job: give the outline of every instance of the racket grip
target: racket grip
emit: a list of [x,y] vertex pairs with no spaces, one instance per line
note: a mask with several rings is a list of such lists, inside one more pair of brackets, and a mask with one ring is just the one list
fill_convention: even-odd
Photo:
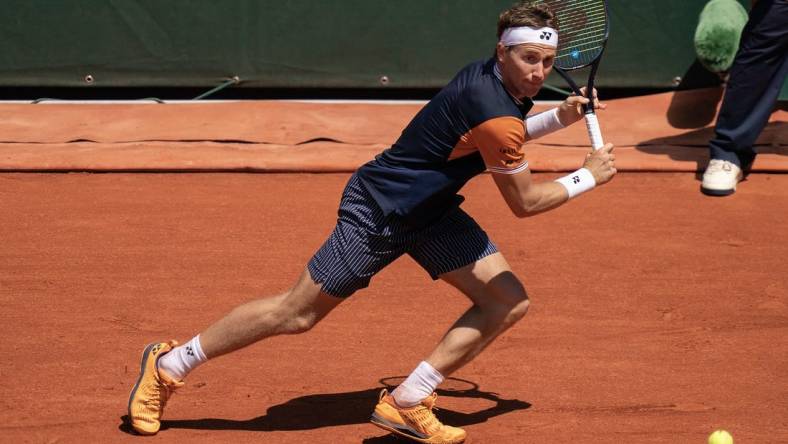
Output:
[[601,149],[604,145],[604,144],[596,114],[594,113],[585,113],[585,120],[591,144],[594,150]]

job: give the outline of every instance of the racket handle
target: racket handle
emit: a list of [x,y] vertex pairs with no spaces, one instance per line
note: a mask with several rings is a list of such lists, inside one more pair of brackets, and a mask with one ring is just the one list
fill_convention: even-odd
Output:
[[594,150],[598,150],[602,148],[604,144],[596,114],[594,113],[585,113],[585,120],[591,144]]

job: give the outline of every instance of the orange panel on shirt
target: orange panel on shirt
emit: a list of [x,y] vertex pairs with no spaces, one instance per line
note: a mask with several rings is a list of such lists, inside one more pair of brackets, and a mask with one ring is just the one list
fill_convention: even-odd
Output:
[[522,120],[512,116],[502,116],[487,120],[469,131],[461,137],[451,154],[449,160],[457,158],[479,151],[487,167],[491,172],[506,173],[515,173],[527,168],[523,145],[525,141],[525,133],[524,124]]

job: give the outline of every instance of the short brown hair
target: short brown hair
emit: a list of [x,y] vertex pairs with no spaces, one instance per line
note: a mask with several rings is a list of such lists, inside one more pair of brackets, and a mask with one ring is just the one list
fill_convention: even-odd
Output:
[[499,40],[505,29],[512,27],[527,26],[537,28],[550,27],[558,30],[558,20],[548,6],[541,3],[537,3],[533,0],[522,0],[508,9],[501,12],[498,19],[497,36]]

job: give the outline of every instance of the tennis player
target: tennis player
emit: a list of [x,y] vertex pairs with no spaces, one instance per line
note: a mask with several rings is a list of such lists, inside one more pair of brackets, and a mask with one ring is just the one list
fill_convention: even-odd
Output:
[[366,287],[374,275],[404,253],[414,258],[433,279],[443,279],[468,297],[473,305],[449,329],[434,349],[393,392],[382,392],[370,419],[375,425],[422,443],[460,443],[466,438],[465,430],[442,424],[433,413],[436,387],[447,377],[476,357],[489,343],[526,314],[529,302],[525,289],[501,253],[477,223],[459,207],[464,198],[457,193],[469,179],[487,170],[513,213],[520,218],[550,210],[610,180],[616,172],[611,143],[577,161],[583,167],[555,181],[533,183],[523,144],[582,119],[581,106],[590,102],[585,96],[571,96],[554,109],[531,116],[526,115],[552,67],[559,35],[553,14],[545,7],[522,2],[501,13],[498,23],[498,42],[492,58],[467,65],[413,119],[393,146],[359,169],[350,177],[341,199],[335,230],[311,259],[293,288],[279,295],[252,301],[240,306],[180,347],[173,341],[149,344],[143,351],[140,375],[130,394],[128,408],[131,425],[139,434],[157,434],[165,404],[174,390],[182,386],[188,373],[205,362],[274,335],[305,333],[354,292]]

